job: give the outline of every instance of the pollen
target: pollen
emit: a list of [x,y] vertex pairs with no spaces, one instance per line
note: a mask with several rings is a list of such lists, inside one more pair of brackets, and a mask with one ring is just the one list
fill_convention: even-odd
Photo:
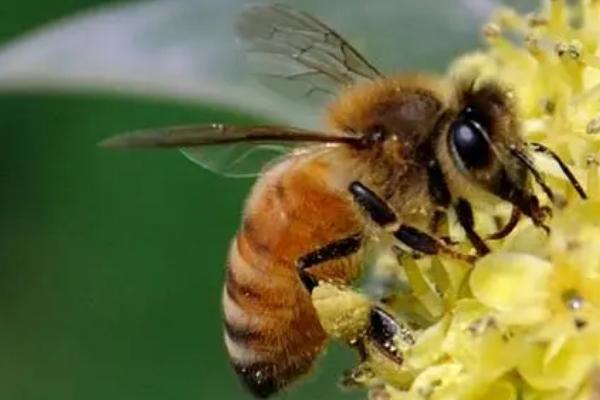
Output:
[[[533,160],[553,190],[565,200],[552,209],[548,234],[523,219],[507,238],[493,243],[491,253],[480,259],[471,267],[453,259],[423,257],[416,260],[399,259],[395,267],[393,291],[384,298],[386,309],[410,329],[413,342],[391,350],[383,346],[370,346],[368,335],[359,336],[365,329],[367,310],[383,300],[369,298],[356,289],[354,294],[327,286],[318,289],[314,303],[323,324],[337,338],[365,341],[368,350],[354,371],[368,371],[368,379],[354,380],[352,387],[360,386],[369,391],[369,398],[397,400],[480,399],[600,399],[599,369],[600,361],[600,181],[598,174],[600,151],[600,0],[553,0],[544,2],[540,9],[528,16],[507,8],[499,9],[481,30],[486,47],[480,51],[462,56],[452,63],[448,76],[453,80],[480,82],[492,80],[509,89],[525,140],[551,148],[564,160],[588,194],[588,200],[582,200],[566,179],[559,166],[545,154],[532,153]],[[499,207],[475,215],[478,225],[506,219],[507,208]],[[536,194],[548,205],[548,199],[541,191]],[[450,215],[449,232],[454,236],[453,220]]]

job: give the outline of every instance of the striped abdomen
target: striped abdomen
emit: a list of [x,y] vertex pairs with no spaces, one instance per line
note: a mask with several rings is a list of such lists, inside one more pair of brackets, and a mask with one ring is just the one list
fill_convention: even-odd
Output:
[[[361,223],[353,205],[333,184],[329,164],[322,161],[304,161],[293,158],[282,163],[266,174],[256,185],[248,201],[242,227],[231,245],[223,301],[226,346],[235,369],[247,387],[256,395],[262,397],[269,396],[309,370],[314,360],[322,350],[327,337],[319,322],[308,291],[300,280],[295,264],[298,258],[333,241],[361,231]],[[348,283],[358,274],[358,264],[355,256],[321,264],[311,270],[316,278]],[[344,185],[338,178],[337,184]]]

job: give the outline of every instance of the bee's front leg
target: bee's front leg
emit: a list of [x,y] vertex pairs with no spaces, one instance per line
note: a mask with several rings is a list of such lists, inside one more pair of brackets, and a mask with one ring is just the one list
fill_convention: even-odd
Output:
[[474,229],[474,220],[473,211],[470,203],[466,200],[460,197],[454,206],[454,207],[460,224],[463,228],[469,240],[477,252],[478,256],[482,256],[489,253],[490,250],[486,243]]
[[522,215],[521,210],[517,207],[513,205],[511,215],[506,225],[501,228],[496,232],[491,234],[486,238],[489,240],[499,240],[504,238],[510,234],[516,227]]
[[382,227],[389,229],[393,227],[392,234],[400,241],[412,249],[424,254],[433,255],[442,253],[458,259],[464,260],[468,262],[474,262],[476,257],[454,251],[442,241],[417,228],[405,224],[401,224],[396,215],[389,205],[374,192],[360,182],[354,182],[349,186],[349,190],[355,200],[366,212],[373,221]]
[[301,257],[296,261],[296,265],[300,278],[310,293],[318,284],[315,278],[308,272],[310,268],[325,262],[347,257],[355,253],[361,248],[363,240],[363,233],[357,233],[347,237],[330,243],[307,254]]

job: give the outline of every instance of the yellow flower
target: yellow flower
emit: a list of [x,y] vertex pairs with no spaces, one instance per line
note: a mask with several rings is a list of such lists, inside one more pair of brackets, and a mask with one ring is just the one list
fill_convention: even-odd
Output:
[[491,382],[515,367],[519,360],[519,355],[524,346],[520,337],[516,337],[507,326],[502,326],[488,308],[474,299],[463,299],[452,311],[453,315],[451,324],[443,344],[443,349],[451,359],[460,363],[468,373],[479,381]]
[[588,341],[583,340],[569,339],[558,344],[544,345],[540,344],[529,346],[526,352],[522,354],[522,361],[517,369],[523,378],[531,387],[543,391],[556,390],[560,389],[567,390],[580,387],[592,370],[597,357],[587,347]]
[[[529,243],[523,242],[522,237],[534,233],[529,229],[505,244],[504,248],[480,260],[470,277],[470,287],[475,297],[484,304],[497,311],[499,318],[508,323],[520,325],[534,325],[555,326],[557,331],[575,333],[600,320],[600,202],[588,202],[570,207],[562,212],[551,224],[552,233],[549,237],[537,238]],[[556,332],[547,331],[546,338],[554,337]],[[536,246],[526,253],[527,245]]]
[[[595,201],[570,207],[554,220],[551,226],[552,234],[539,244],[545,249],[545,258],[538,255],[510,251],[512,243],[507,243],[507,250],[497,252],[485,258],[478,263],[470,278],[470,286],[475,297],[496,312],[497,318],[504,323],[518,326],[518,334],[528,343],[519,363],[518,371],[531,387],[543,390],[567,390],[579,387],[600,360],[600,281],[598,251],[600,243],[600,227],[596,221],[600,221],[600,204]],[[523,252],[523,244],[519,244]]]
[[515,325],[524,324],[537,324],[549,318],[549,310],[544,306],[548,298],[548,281],[553,269],[549,262],[526,253],[515,253],[503,252],[501,253],[494,253],[480,261],[470,277],[470,287],[475,297],[484,304],[497,311],[497,316],[503,323]]
[[549,341],[558,334],[565,335],[574,335],[586,329],[598,329],[594,326],[600,322],[600,278],[586,276],[584,269],[565,261],[554,264],[550,261],[541,259],[528,254],[520,253],[498,252],[484,259],[478,264],[470,278],[471,289],[477,299],[497,312],[499,320],[506,324],[515,325],[526,325],[536,333],[536,337]]

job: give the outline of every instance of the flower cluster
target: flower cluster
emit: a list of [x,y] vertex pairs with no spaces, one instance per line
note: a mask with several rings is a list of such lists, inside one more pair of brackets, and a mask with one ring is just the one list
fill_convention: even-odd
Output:
[[[549,224],[550,235],[523,220],[507,239],[495,243],[491,253],[471,266],[445,258],[416,260],[383,251],[372,265],[378,280],[393,283],[383,307],[396,319],[398,329],[390,343],[371,343],[371,338],[360,329],[368,324],[372,298],[352,290],[322,285],[315,290],[314,302],[326,330],[334,337],[360,342],[364,360],[348,374],[344,382],[367,387],[371,399],[411,400],[460,399],[599,399],[600,395],[600,183],[598,175],[600,141],[600,0],[581,0],[576,5],[563,0],[547,1],[539,13],[523,16],[510,9],[499,10],[484,29],[484,35],[489,45],[487,50],[459,58],[451,68],[451,75],[467,74],[503,82],[514,98],[526,141],[540,142],[555,151],[571,168],[588,193],[588,200],[580,200],[557,165],[546,154],[534,155],[536,163],[552,187],[564,197],[563,207],[555,208]],[[497,215],[477,214],[478,224],[487,224]]]

